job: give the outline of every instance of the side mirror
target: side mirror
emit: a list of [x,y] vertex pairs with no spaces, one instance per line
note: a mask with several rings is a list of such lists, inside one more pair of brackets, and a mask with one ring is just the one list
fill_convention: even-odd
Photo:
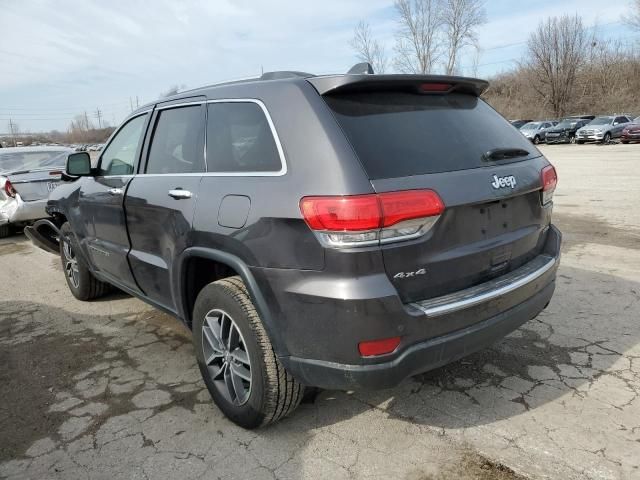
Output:
[[70,177],[74,177],[85,176],[91,175],[91,160],[89,154],[86,152],[77,152],[73,153],[70,153],[67,157],[65,170],[65,174]]

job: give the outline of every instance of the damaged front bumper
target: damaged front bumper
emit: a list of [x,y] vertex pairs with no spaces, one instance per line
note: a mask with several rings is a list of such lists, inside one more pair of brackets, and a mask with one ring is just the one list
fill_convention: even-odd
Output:
[[59,244],[61,233],[57,225],[55,225],[50,219],[42,219],[35,222],[33,225],[25,227],[24,232],[34,245],[50,253],[59,254]]

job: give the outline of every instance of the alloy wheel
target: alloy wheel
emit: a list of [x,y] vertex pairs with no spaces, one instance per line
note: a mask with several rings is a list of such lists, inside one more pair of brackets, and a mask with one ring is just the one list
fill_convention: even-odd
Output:
[[206,314],[202,330],[202,344],[204,359],[213,383],[226,399],[237,406],[243,405],[249,398],[251,391],[251,365],[249,355],[242,334],[231,316],[219,309],[213,309]]
[[74,288],[79,288],[80,280],[79,276],[78,261],[75,253],[73,249],[70,244],[69,240],[65,238],[63,242],[64,263],[65,273],[70,281]]

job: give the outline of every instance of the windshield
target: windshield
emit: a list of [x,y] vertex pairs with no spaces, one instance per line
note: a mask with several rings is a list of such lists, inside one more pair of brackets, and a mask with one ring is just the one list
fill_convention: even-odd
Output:
[[570,120],[566,119],[562,121],[556,126],[559,128],[570,128],[574,127],[577,123],[577,120],[573,119]]
[[7,152],[0,151],[0,172],[6,173],[58,167],[64,167],[66,158],[68,151],[29,151],[21,152],[17,151]]
[[528,151],[530,155],[512,160],[519,161],[540,155],[527,139],[483,101],[475,96],[456,93],[445,95],[420,95],[397,92],[364,92],[323,97],[333,112],[371,179],[389,178],[454,171],[486,166],[483,156],[493,149],[518,149]]
[[541,124],[540,122],[531,122],[521,127],[521,130],[535,130],[539,128]]
[[590,126],[595,125],[608,125],[612,123],[613,119],[612,117],[597,117],[589,123]]

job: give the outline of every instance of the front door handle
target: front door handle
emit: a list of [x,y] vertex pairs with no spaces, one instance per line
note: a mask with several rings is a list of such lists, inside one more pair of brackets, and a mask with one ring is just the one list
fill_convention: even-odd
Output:
[[192,193],[190,191],[181,189],[171,189],[173,190],[169,190],[168,195],[173,198],[176,199],[188,199],[192,197]]
[[112,188],[108,190],[108,193],[115,196],[116,195],[122,195],[123,191],[121,188]]

